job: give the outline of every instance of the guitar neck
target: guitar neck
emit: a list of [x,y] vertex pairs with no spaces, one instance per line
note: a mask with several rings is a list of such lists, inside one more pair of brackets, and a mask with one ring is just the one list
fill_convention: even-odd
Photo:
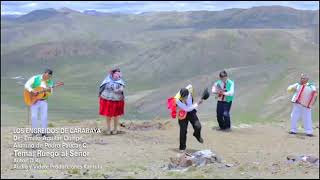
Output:
[[[59,84],[52,87],[53,88],[58,87],[63,85],[64,84]],[[42,93],[48,91],[44,89],[44,90],[39,91],[38,93]]]

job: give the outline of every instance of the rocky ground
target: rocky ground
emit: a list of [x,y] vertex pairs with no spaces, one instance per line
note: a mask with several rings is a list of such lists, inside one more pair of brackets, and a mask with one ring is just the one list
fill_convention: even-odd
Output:
[[[178,123],[174,120],[156,120],[148,123],[144,122],[123,122],[121,129],[122,133],[116,135],[92,134],[81,134],[82,139],[76,143],[87,143],[87,147],[86,151],[90,153],[88,157],[68,158],[57,157],[53,158],[47,157],[40,159],[42,164],[90,164],[99,165],[102,167],[97,169],[91,168],[79,168],[55,170],[46,169],[42,170],[13,170],[13,143],[12,133],[14,128],[10,127],[1,127],[1,178],[319,178],[319,165],[302,161],[296,162],[288,161],[287,157],[306,155],[310,155],[319,158],[319,132],[318,125],[314,126],[314,137],[307,137],[302,133],[295,135],[288,134],[288,123],[248,125],[242,125],[234,126],[232,132],[224,132],[217,130],[215,121],[202,121],[202,132],[204,143],[200,144],[192,135],[193,129],[189,124],[187,144],[187,152],[192,153],[196,151],[209,149],[222,159],[222,163],[215,163],[200,167],[190,167],[184,171],[174,171],[167,168],[170,162],[170,158],[175,157],[179,154],[178,147],[179,137],[179,128]],[[103,127],[102,122],[90,121],[72,124],[60,123],[50,124],[54,127]],[[303,133],[303,128],[299,130]]]

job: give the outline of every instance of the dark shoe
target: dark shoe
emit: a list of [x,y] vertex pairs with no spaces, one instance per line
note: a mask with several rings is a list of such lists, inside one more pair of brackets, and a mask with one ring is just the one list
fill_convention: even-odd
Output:
[[308,137],[313,137],[315,135],[311,134],[307,134]]
[[193,136],[199,141],[197,142],[203,143],[203,139],[201,137],[197,137],[193,132]]
[[201,143],[203,143],[204,142],[202,138],[200,136],[199,140],[197,137],[197,140]]
[[298,133],[294,132],[290,131],[289,134],[296,134]]
[[198,142],[203,143],[204,142],[202,138],[200,137],[196,137],[195,135],[195,139],[196,138]]

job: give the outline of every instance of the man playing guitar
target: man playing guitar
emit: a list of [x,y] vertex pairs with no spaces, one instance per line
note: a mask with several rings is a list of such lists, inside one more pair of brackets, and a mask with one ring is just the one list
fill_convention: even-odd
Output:
[[[31,114],[32,124],[32,128],[39,128],[38,115],[39,110],[40,112],[42,128],[47,128],[48,124],[47,119],[48,106],[47,101],[48,97],[52,94],[53,82],[51,79],[52,77],[52,70],[48,69],[47,68],[43,74],[36,75],[30,78],[26,83],[24,87],[25,87],[25,91],[31,95],[29,96],[33,96],[35,97],[40,94],[38,93],[42,93],[44,94],[40,98],[36,99],[34,103],[32,104],[30,103]],[[36,90],[40,88],[42,91],[40,92]],[[42,136],[46,135],[43,132]],[[25,98],[26,100],[26,96],[25,94]]]

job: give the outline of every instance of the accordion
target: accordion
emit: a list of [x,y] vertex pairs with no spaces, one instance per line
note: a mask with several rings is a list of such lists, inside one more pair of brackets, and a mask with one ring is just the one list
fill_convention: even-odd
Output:
[[300,104],[305,107],[310,108],[313,106],[317,98],[317,94],[315,90],[313,90],[310,86],[304,85],[302,85],[298,90],[297,96],[296,97],[295,102]]

